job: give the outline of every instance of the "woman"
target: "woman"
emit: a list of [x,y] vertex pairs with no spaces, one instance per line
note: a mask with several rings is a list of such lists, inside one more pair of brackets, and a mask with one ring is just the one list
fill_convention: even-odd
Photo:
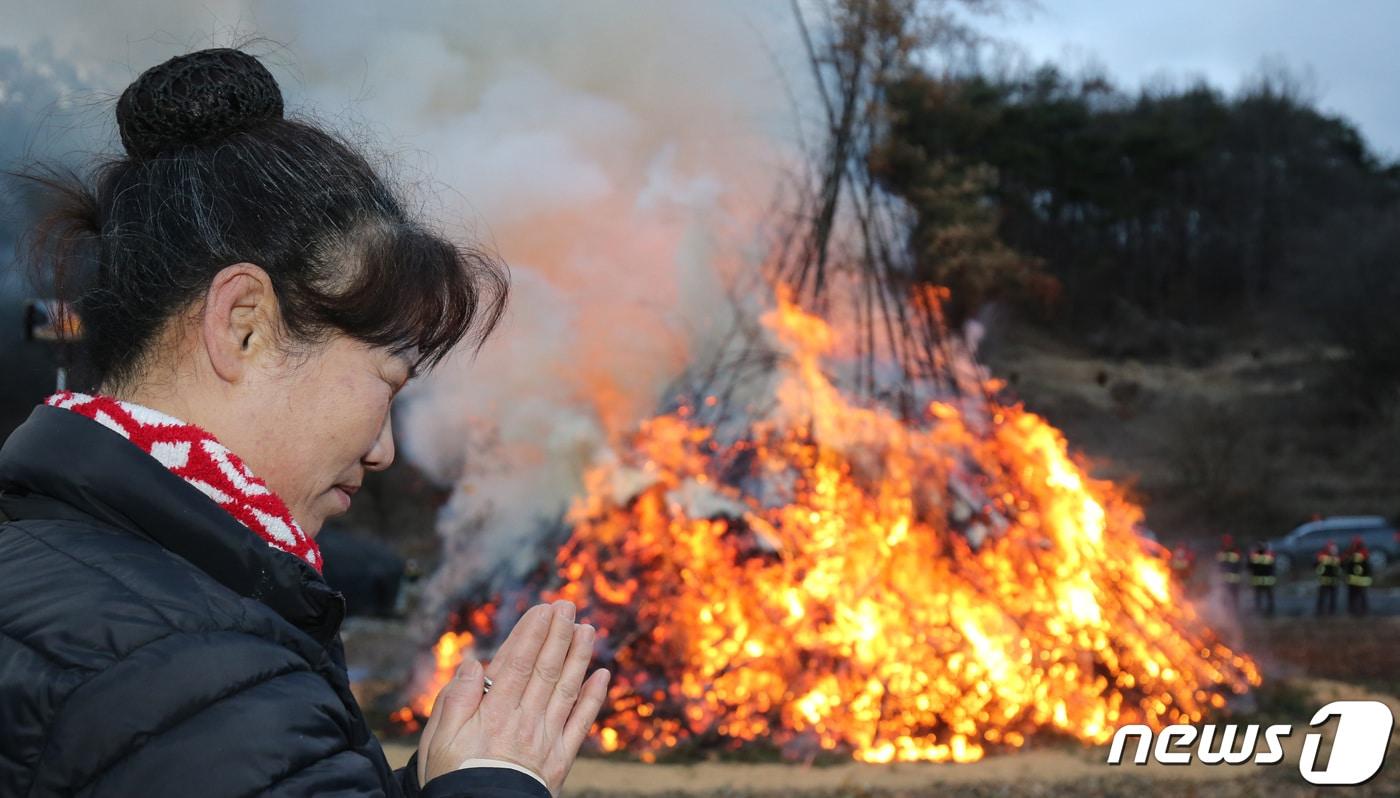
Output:
[[529,610],[487,668],[469,659],[441,693],[410,766],[392,772],[350,692],[339,636],[344,600],[322,580],[315,536],[325,519],[347,509],[366,472],[387,468],[394,455],[389,409],[395,393],[420,369],[432,367],[463,339],[483,340],[503,309],[505,280],[492,260],[454,247],[413,220],[355,149],[310,124],[283,118],[281,90],[253,57],[226,48],[183,55],[141,74],[116,104],[125,156],[101,165],[91,186],[50,177],[40,180],[61,200],[36,237],[59,285],[72,282],[77,266],[96,265],[79,307],[100,392],[55,394],[9,438],[0,459],[0,795],[165,795],[556,796],[606,694],[607,671],[585,678],[594,635],[565,602]]

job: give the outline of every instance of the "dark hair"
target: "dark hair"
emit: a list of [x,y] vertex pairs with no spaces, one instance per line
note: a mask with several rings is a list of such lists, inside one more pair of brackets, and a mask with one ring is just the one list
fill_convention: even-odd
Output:
[[311,123],[283,118],[282,97],[274,79],[257,59],[238,50],[216,49],[182,55],[146,71],[127,88],[116,107],[125,156],[99,163],[88,181],[52,170],[27,173],[51,195],[53,206],[35,227],[31,250],[41,271],[49,271],[60,294],[75,298],[94,372],[101,382],[121,383],[137,375],[150,344],[168,320],[202,296],[218,270],[238,262],[254,263],[269,273],[287,332],[297,341],[322,340],[333,331],[413,357],[415,369],[433,366],[468,335],[478,347],[500,319],[508,290],[505,266],[479,250],[457,246],[411,218],[388,185],[352,145]]

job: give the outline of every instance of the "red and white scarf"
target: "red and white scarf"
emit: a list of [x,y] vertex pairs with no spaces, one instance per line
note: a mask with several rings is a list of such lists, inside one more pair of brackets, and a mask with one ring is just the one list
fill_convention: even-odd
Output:
[[320,572],[322,556],[314,540],[302,530],[283,501],[234,454],[203,429],[147,407],[106,396],[95,396],[73,392],[59,392],[45,400],[45,404],[77,413],[105,426],[127,439],[216,503],[233,517],[273,547],[301,558]]

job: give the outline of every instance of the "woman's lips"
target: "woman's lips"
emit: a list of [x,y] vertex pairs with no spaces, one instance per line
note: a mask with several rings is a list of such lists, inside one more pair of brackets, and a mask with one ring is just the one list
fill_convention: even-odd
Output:
[[348,511],[352,501],[353,494],[358,490],[358,486],[337,485],[331,490],[342,503],[342,511]]

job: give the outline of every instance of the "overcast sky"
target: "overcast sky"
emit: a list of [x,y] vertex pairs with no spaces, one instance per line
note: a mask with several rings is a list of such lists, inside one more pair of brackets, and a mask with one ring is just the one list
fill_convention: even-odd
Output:
[[1300,72],[1311,72],[1313,95],[1324,110],[1346,116],[1356,123],[1377,152],[1400,159],[1400,0],[1157,0],[1153,2],[1098,0],[1039,0],[1039,12],[1016,11],[1006,23],[992,26],[1006,38],[1020,43],[1034,59],[1078,65],[1092,60],[1103,64],[1111,77],[1131,88],[1162,74],[1178,79],[1204,75],[1212,84],[1231,92],[1267,60],[1281,60]]
[[[1162,74],[1178,80],[1201,76],[1230,92],[1268,60],[1283,62],[1312,78],[1313,93],[1323,109],[1353,119],[1376,151],[1400,159],[1400,67],[1400,0],[1039,0],[1005,0],[1013,8],[1008,19],[980,21],[989,32],[1022,45],[1031,58],[1073,66],[1095,61],[1104,65],[1110,75],[1130,89]],[[0,0],[6,23],[0,27],[0,44],[37,47],[46,39],[62,54],[66,44],[83,43],[82,50],[104,50],[95,60],[110,65],[123,59],[114,55],[114,46],[133,59],[148,39],[184,40],[192,30],[225,30],[231,26],[286,41],[287,32],[260,28],[257,9],[269,6],[257,0],[207,0],[173,5],[165,0],[145,0],[110,8],[101,4]],[[407,3],[397,11],[406,17],[436,16],[445,9],[442,2]],[[325,18],[325,35],[335,39],[341,20],[337,14]],[[787,0],[768,0],[776,14],[786,9]],[[469,16],[479,16],[482,4],[475,3]],[[128,71],[143,65],[125,64]]]

